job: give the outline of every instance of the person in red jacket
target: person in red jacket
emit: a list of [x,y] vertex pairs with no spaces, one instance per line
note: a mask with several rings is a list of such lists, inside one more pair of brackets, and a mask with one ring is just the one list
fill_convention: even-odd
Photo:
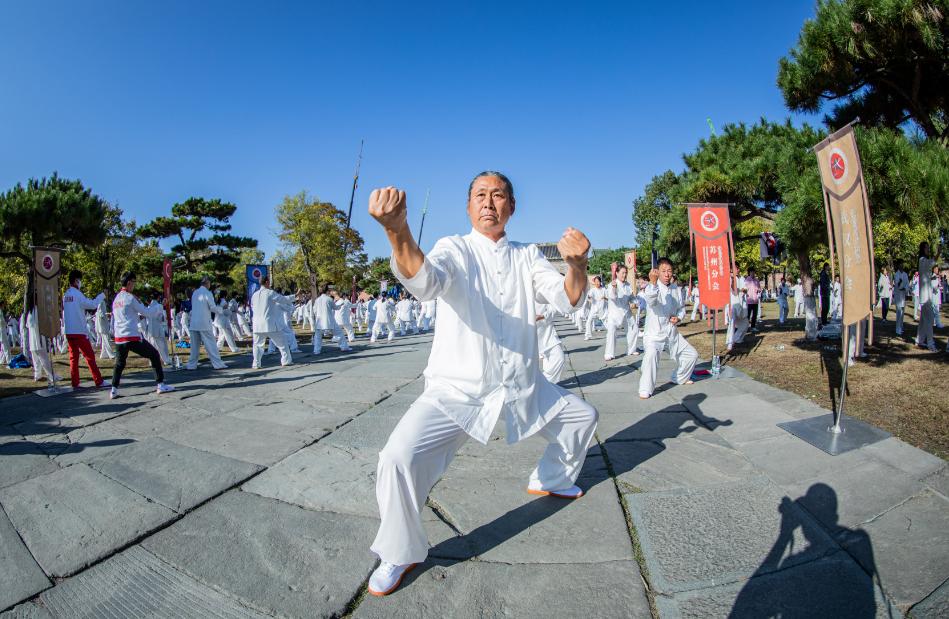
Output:
[[80,383],[79,372],[79,354],[85,358],[96,387],[109,386],[103,379],[96,362],[94,351],[89,340],[86,319],[86,311],[92,311],[97,309],[98,305],[105,297],[105,292],[101,293],[93,299],[89,299],[80,291],[82,274],[77,270],[72,270],[69,274],[69,287],[63,297],[63,309],[65,333],[67,339],[69,354],[71,383],[73,388],[78,388]]

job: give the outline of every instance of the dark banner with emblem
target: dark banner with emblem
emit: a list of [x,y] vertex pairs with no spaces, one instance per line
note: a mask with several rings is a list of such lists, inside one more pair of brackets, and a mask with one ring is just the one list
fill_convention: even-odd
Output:
[[50,339],[59,336],[61,329],[61,311],[62,307],[60,289],[61,254],[62,250],[56,248],[40,247],[33,247],[33,262],[35,279],[34,292],[34,304],[37,315],[39,334]]

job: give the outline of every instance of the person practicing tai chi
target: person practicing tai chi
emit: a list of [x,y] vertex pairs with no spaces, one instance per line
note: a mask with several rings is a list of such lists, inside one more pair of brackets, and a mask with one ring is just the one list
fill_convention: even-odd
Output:
[[254,293],[251,298],[253,339],[253,356],[252,369],[260,369],[265,346],[268,338],[280,352],[280,360],[282,367],[293,363],[290,349],[283,327],[283,312],[293,311],[293,304],[291,299],[272,290],[270,286],[269,277],[265,276],[261,280],[261,286]]
[[598,276],[594,276],[592,280],[592,288],[588,290],[589,310],[586,320],[584,340],[588,340],[592,339],[596,319],[606,323],[607,317],[607,292],[602,286],[602,279]]
[[90,343],[86,321],[86,312],[96,310],[99,304],[105,297],[104,291],[93,299],[89,299],[80,291],[82,274],[75,269],[69,273],[69,287],[63,295],[63,328],[68,346],[71,384],[74,389],[78,389],[80,384],[79,363],[80,354],[85,359],[96,387],[109,386],[102,377],[96,362],[95,354]]
[[698,358],[697,351],[678,331],[677,326],[684,316],[684,308],[681,295],[676,285],[672,283],[673,275],[673,267],[669,258],[660,258],[657,263],[657,267],[649,272],[649,283],[642,292],[647,304],[647,311],[644,338],[645,353],[641,366],[641,377],[639,385],[639,395],[643,400],[648,398],[654,393],[659,365],[660,353],[665,345],[677,366],[671,380],[678,384],[692,384],[691,375]]
[[221,359],[212,328],[212,315],[222,311],[215,303],[213,295],[209,289],[211,278],[204,276],[199,287],[192,293],[189,328],[190,339],[190,351],[189,360],[186,366],[186,370],[196,370],[198,366],[200,348],[203,343],[207,354],[214,369],[224,369],[229,366]]
[[174,391],[174,387],[165,384],[161,357],[158,351],[148,341],[144,340],[139,330],[139,318],[153,313],[132,294],[136,281],[133,273],[125,272],[121,278],[122,288],[113,301],[112,310],[115,333],[116,357],[111,384],[110,399],[119,397],[119,388],[129,351],[149,360],[155,373],[156,385],[156,392],[160,394]]
[[629,305],[635,300],[633,288],[627,280],[627,266],[621,265],[616,269],[616,278],[606,287],[608,304],[606,319],[607,332],[604,357],[607,362],[615,358],[615,341],[617,329],[626,325],[626,355],[630,357],[635,351],[638,332],[638,324],[634,325]]
[[349,343],[336,321],[335,316],[336,307],[334,298],[330,295],[329,284],[324,284],[321,290],[321,294],[313,301],[313,323],[314,327],[312,351],[315,356],[322,353],[324,331],[328,331],[338,338],[340,352],[346,352],[351,350]]
[[542,303],[535,303],[536,321],[538,344],[541,361],[541,371],[545,378],[550,382],[555,384],[559,382],[566,363],[566,358],[562,343],[552,322],[556,313],[551,305]]
[[549,443],[527,484],[527,493],[575,499],[584,494],[575,484],[596,428],[598,412],[578,396],[544,379],[539,367],[535,302],[548,303],[561,312],[570,313],[584,301],[589,240],[579,231],[568,227],[557,246],[567,266],[566,277],[557,272],[536,246],[508,240],[504,229],[516,209],[512,183],[500,172],[482,172],[469,185],[467,211],[473,227],[469,234],[441,238],[426,256],[419,248],[408,227],[405,193],[391,187],[372,191],[368,212],[383,226],[392,247],[391,271],[411,294],[422,300],[440,299],[430,358],[425,373],[425,389],[400,420],[378,457],[376,493],[382,522],[370,550],[382,560],[369,579],[369,593],[379,596],[395,591],[407,571],[426,558],[428,547],[421,511],[430,491],[469,436],[486,445],[497,422],[503,419],[509,444],[537,434]]

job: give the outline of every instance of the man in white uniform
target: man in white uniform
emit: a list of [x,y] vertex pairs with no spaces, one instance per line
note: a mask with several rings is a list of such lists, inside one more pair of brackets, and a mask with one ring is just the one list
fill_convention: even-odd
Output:
[[95,327],[98,338],[98,342],[100,349],[100,359],[113,359],[114,355],[109,340],[111,323],[107,304],[104,296],[99,305],[95,314]]
[[437,300],[434,299],[422,302],[422,324],[421,329],[424,333],[431,329],[435,316]]
[[907,296],[910,287],[909,278],[901,262],[897,262],[895,269],[892,290],[892,295],[895,312],[895,333],[898,335],[903,335],[903,326]]
[[346,338],[349,343],[353,343],[355,335],[352,322],[353,313],[352,310],[353,304],[345,297],[341,295],[335,290],[332,294],[335,304],[335,319],[339,329],[344,332]]
[[936,346],[933,333],[935,322],[935,307],[933,303],[932,274],[933,266],[938,262],[939,252],[932,258],[930,252],[930,246],[928,242],[921,242],[919,250],[918,273],[918,286],[917,305],[920,309],[920,316],[917,331],[916,346],[936,352]]
[[778,286],[776,293],[778,306],[779,306],[779,324],[785,324],[788,314],[789,307],[788,298],[790,290],[784,277],[782,277]]
[[678,331],[676,326],[683,318],[685,312],[681,295],[677,287],[672,283],[673,269],[671,261],[662,257],[657,264],[658,268],[650,270],[649,283],[642,292],[647,304],[647,311],[644,341],[645,354],[641,366],[641,377],[639,387],[639,395],[643,400],[648,398],[654,393],[660,353],[665,345],[670,355],[677,363],[677,368],[670,380],[679,384],[692,384],[691,375],[698,358],[697,352]]
[[728,309],[730,318],[728,324],[726,335],[726,350],[731,351],[734,345],[742,342],[749,329],[750,324],[748,318],[748,306],[744,290],[737,291],[733,289],[730,295],[730,303]]
[[602,282],[599,276],[593,276],[592,285],[587,294],[589,301],[589,313],[586,320],[584,340],[591,340],[596,319],[606,322],[607,302],[607,295],[606,291],[602,286]]
[[348,340],[344,337],[335,319],[335,301],[329,294],[329,284],[324,284],[320,294],[313,302],[313,323],[314,327],[312,352],[316,355],[321,354],[323,331],[331,331],[335,337],[339,337],[339,343],[340,351],[345,352],[351,350]]
[[291,365],[293,361],[283,327],[283,314],[292,312],[293,305],[289,298],[274,291],[270,288],[269,278],[265,276],[261,280],[261,287],[253,293],[251,300],[253,333],[253,358],[252,369],[259,369],[268,338],[280,352],[282,366]]
[[199,353],[202,343],[214,369],[227,369],[227,364],[221,359],[212,330],[212,314],[219,312],[220,308],[215,305],[213,295],[209,289],[210,281],[209,276],[204,276],[199,287],[192,293],[189,329],[191,339],[189,360],[186,366],[186,370],[195,370],[198,366]]
[[391,187],[372,192],[369,212],[384,228],[393,249],[391,269],[408,291],[423,300],[441,299],[424,391],[403,416],[379,456],[376,489],[382,523],[371,549],[382,561],[369,580],[369,593],[382,596],[396,589],[406,571],[426,558],[428,547],[421,511],[430,491],[468,436],[486,444],[497,422],[503,419],[509,444],[538,433],[549,443],[526,488],[533,494],[578,498],[584,493],[575,483],[596,428],[597,412],[576,395],[543,379],[539,367],[535,302],[549,303],[562,312],[572,312],[584,299],[589,242],[581,232],[568,227],[557,247],[568,267],[566,278],[558,273],[535,246],[508,241],[504,229],[516,206],[510,180],[495,171],[478,175],[470,184],[467,211],[474,229],[468,234],[440,239],[426,257],[419,248],[408,228],[404,193]]
[[394,304],[391,298],[381,294],[375,306],[375,317],[372,328],[370,342],[376,342],[384,327],[387,331],[387,341],[390,342],[394,339],[395,331],[395,327],[393,318],[394,314]]
[[604,356],[605,361],[611,361],[615,356],[615,340],[617,329],[626,326],[626,356],[631,355],[635,349],[635,338],[638,325],[633,325],[630,309],[630,304],[634,298],[632,286],[627,281],[627,268],[622,264],[616,271],[616,278],[606,287],[607,292],[608,306],[606,320],[607,332]]
[[797,318],[805,314],[805,299],[803,283],[801,278],[799,278],[797,283],[791,288],[793,295],[795,306],[793,317]]
[[413,333],[417,334],[418,330],[413,321],[413,302],[404,291],[400,300],[396,305],[396,318],[398,323],[400,336],[405,336],[407,327],[413,329]]
[[552,322],[556,314],[556,310],[549,304],[535,302],[537,336],[538,340],[538,348],[542,362],[542,372],[545,378],[552,383],[558,383],[561,378],[566,359],[562,343]]
[[142,337],[157,351],[161,360],[164,365],[171,365],[171,360],[168,349],[167,334],[167,321],[164,309],[162,305],[157,298],[153,298],[147,308],[148,312],[146,314],[147,329],[141,333]]

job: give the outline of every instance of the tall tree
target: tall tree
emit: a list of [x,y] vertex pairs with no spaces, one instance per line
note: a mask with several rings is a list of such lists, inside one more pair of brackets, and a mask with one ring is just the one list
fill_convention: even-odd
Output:
[[911,120],[930,138],[949,139],[949,0],[818,0],[816,17],[804,23],[796,47],[780,60],[777,81],[789,109],[818,113],[828,102],[834,105],[825,120],[829,127],[837,128],[859,116],[863,125],[897,128]]
[[297,258],[302,266],[311,287],[315,287],[318,283],[331,283],[347,290],[353,274],[360,275],[366,263],[366,257],[363,251],[363,239],[357,231],[347,226],[346,213],[331,204],[315,198],[311,199],[305,191],[292,196],[287,196],[275,210],[276,218],[280,227],[279,237],[283,244],[286,253]]
[[135,260],[139,249],[136,232],[137,228],[135,221],[126,221],[122,219],[123,211],[117,206],[107,205],[103,223],[107,230],[105,239],[100,244],[81,246],[83,245],[70,244],[70,251],[64,257],[64,267],[76,268],[83,272],[85,283],[88,289],[93,291],[106,290],[110,296],[117,290],[122,273],[130,268]]
[[232,227],[229,222],[237,207],[233,204],[221,200],[192,197],[183,202],[173,205],[171,217],[158,217],[140,228],[139,233],[143,238],[174,239],[178,241],[170,250],[175,263],[175,283],[193,287],[200,279],[202,274],[209,274],[221,285],[230,286],[234,283],[230,273],[240,259],[240,249],[257,247],[257,241],[249,237],[236,236],[229,233]]

